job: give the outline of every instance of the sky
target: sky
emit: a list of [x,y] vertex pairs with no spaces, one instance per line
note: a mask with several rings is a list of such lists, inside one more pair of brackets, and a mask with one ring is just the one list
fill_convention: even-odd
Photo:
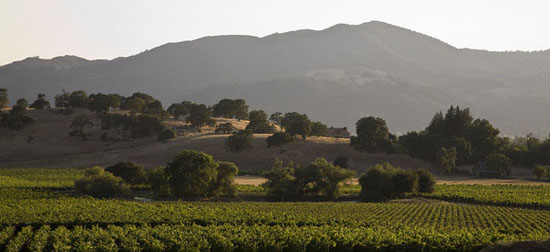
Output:
[[524,50],[529,51],[550,49],[550,0],[513,1],[503,0],[462,0],[458,1],[424,0],[392,0],[370,1],[340,0],[336,1],[314,0],[274,0],[270,1],[248,0],[0,0],[0,66],[29,57],[49,58],[65,55],[75,55],[89,59],[110,59],[122,56],[130,56],[166,43],[196,39],[204,36],[234,34],[261,36],[300,29],[323,29],[339,23],[356,24],[377,20],[400,26],[435,37],[456,47],[504,51]]

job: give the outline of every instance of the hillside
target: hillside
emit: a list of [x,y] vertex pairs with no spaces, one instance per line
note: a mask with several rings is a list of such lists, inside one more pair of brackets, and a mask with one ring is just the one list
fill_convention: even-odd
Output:
[[[87,167],[95,165],[109,165],[122,161],[132,161],[143,165],[148,168],[152,168],[164,165],[168,162],[180,151],[184,149],[192,149],[204,151],[214,156],[218,160],[235,162],[242,170],[266,170],[271,168],[276,157],[285,161],[292,160],[297,163],[309,163],[316,157],[325,157],[331,161],[338,156],[347,156],[349,160],[349,168],[358,171],[364,171],[368,166],[378,163],[389,161],[396,165],[408,168],[431,167],[427,163],[402,155],[368,154],[357,152],[349,148],[349,139],[340,139],[325,137],[312,137],[305,141],[297,141],[287,147],[287,151],[283,154],[279,153],[279,148],[267,148],[265,138],[269,135],[263,134],[256,134],[254,138],[254,148],[240,153],[227,153],[223,146],[224,140],[228,135],[213,133],[213,128],[207,128],[200,133],[194,133],[186,132],[184,136],[180,136],[167,142],[158,142],[155,136],[127,142],[104,142],[100,140],[101,131],[99,127],[99,121],[94,122],[95,127],[87,132],[94,134],[90,140],[83,141],[79,138],[67,136],[72,119],[80,114],[89,112],[80,109],[71,115],[59,115],[51,111],[31,111],[27,113],[37,121],[20,131],[11,131],[4,128],[0,128],[0,167]],[[244,128],[248,122],[228,119],[217,119],[218,123],[230,121],[238,128]],[[34,138],[30,143],[26,142],[31,134]],[[167,124],[182,124],[173,121]]]
[[391,131],[400,133],[424,128],[433,114],[452,105],[470,107],[475,116],[488,119],[506,135],[522,135],[532,132],[545,137],[550,127],[550,60],[550,51],[532,52],[494,52],[457,48],[431,37],[403,28],[380,22],[369,22],[359,25],[337,25],[320,31],[302,30],[266,36],[261,38],[249,36],[217,36],[163,45],[133,56],[111,60],[90,61],[72,56],[67,56],[46,60],[31,58],[0,67],[0,87],[8,87],[12,102],[21,97],[31,100],[41,91],[51,99],[63,89],[70,91],[80,89],[90,92],[115,92],[127,95],[139,91],[148,93],[168,104],[186,99],[209,104],[224,98],[245,98],[252,107],[265,109],[269,113],[278,110],[282,112],[295,111],[306,113],[314,119],[336,126],[346,126],[352,130],[358,118],[369,115],[381,116],[386,119]]

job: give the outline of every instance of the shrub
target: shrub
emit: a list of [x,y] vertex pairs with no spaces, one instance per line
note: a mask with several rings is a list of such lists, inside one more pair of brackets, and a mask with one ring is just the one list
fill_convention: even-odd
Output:
[[89,195],[96,198],[131,198],[131,192],[129,186],[125,184],[122,178],[114,176],[111,172],[106,172],[100,167],[94,167],[86,172],[84,178],[75,181],[75,186],[76,190],[86,195]]
[[510,159],[504,155],[497,153],[492,153],[487,156],[487,168],[494,171],[499,171],[500,175],[503,176],[510,176],[511,169],[510,168]]
[[407,171],[392,166],[388,163],[384,163],[383,165],[376,165],[368,170],[367,173],[360,177],[359,181],[361,188],[360,199],[363,201],[371,201],[376,202],[383,201],[400,197],[403,197],[405,193],[412,192],[416,192],[419,184],[419,178],[415,172]]
[[262,186],[266,189],[267,195],[273,198],[284,201],[294,199],[296,195],[295,194],[295,183],[296,179],[294,175],[295,171],[292,163],[283,168],[283,162],[279,160],[276,160],[272,169],[262,174],[267,180]]
[[283,147],[283,146],[292,142],[293,142],[294,138],[289,134],[285,132],[277,132],[271,136],[267,137],[266,141],[267,143],[267,147],[269,148],[273,146],[278,146],[280,149],[280,153],[284,153],[286,151]]
[[533,169],[533,175],[535,175],[539,180],[544,177],[549,176],[548,172],[550,172],[550,166],[548,166],[536,165]]
[[241,130],[226,138],[225,143],[225,149],[229,152],[239,152],[253,147],[253,135],[252,131],[248,130]]
[[211,184],[216,180],[219,164],[213,160],[212,156],[202,152],[191,150],[184,150],[177,155],[166,167],[165,172],[168,177],[171,193],[180,198],[187,198],[206,197],[211,189]]
[[120,177],[127,183],[133,185],[143,184],[147,183],[147,179],[144,168],[141,166],[131,162],[121,162],[106,168],[105,171],[109,172],[116,176]]
[[165,168],[163,167],[158,167],[148,171],[147,175],[147,179],[155,196],[158,197],[162,197],[170,195],[170,185],[168,177],[165,172]]
[[344,156],[339,156],[334,159],[333,164],[342,168],[348,168],[348,157]]
[[326,125],[320,122],[312,122],[311,125],[311,129],[310,136],[328,136],[328,129]]
[[416,170],[416,174],[418,177],[418,192],[425,193],[431,193],[434,191],[434,187],[436,183],[435,177],[429,172],[427,170],[421,169],[420,170]]
[[234,181],[234,176],[238,175],[238,167],[234,163],[230,162],[218,162],[218,171],[216,179],[211,188],[211,191],[209,192],[209,196],[218,196],[223,195],[233,197],[237,196],[237,187]]
[[176,136],[176,134],[174,130],[165,126],[160,129],[158,135],[158,140],[161,141],[162,141],[175,138]]

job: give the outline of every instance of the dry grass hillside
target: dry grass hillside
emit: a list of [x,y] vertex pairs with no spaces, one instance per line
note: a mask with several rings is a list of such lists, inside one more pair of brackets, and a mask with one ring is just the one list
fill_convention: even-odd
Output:
[[[11,131],[7,129],[0,129],[0,167],[87,167],[95,165],[108,165],[123,161],[132,161],[143,165],[148,168],[165,165],[180,151],[184,149],[193,149],[207,152],[212,155],[218,160],[235,162],[241,169],[250,170],[266,170],[271,168],[276,158],[286,161],[292,160],[296,163],[307,163],[318,157],[324,157],[331,161],[338,156],[347,156],[349,160],[349,168],[358,171],[363,171],[367,166],[388,161],[395,165],[408,168],[431,167],[428,163],[402,155],[370,154],[357,152],[350,148],[348,139],[341,139],[325,137],[310,137],[306,141],[298,140],[286,147],[287,151],[281,154],[277,147],[267,148],[266,141],[267,134],[257,134],[254,138],[254,148],[238,153],[230,153],[225,151],[223,144],[227,134],[216,134],[212,128],[205,128],[201,133],[186,131],[184,135],[165,142],[158,142],[155,136],[129,141],[105,142],[100,139],[102,132],[99,128],[99,120],[95,119],[93,128],[87,131],[94,135],[88,140],[84,141],[79,138],[68,136],[72,119],[81,114],[90,112],[78,110],[70,115],[59,115],[52,111],[29,111],[28,115],[35,119],[35,123],[19,131]],[[238,128],[245,128],[248,122],[225,119],[217,119],[218,123],[230,122]],[[169,121],[165,124],[174,126],[178,125],[185,126],[182,122]],[[30,135],[32,140],[28,142]]]

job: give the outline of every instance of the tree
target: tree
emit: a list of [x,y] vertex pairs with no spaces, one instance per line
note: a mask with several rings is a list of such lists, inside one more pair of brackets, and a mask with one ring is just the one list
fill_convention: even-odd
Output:
[[12,107],[12,109],[7,113],[0,113],[1,124],[13,130],[20,130],[24,128],[25,126],[34,122],[34,120],[26,115],[26,109],[23,107],[16,105]]
[[251,130],[241,130],[239,131],[234,133],[230,136],[226,138],[225,143],[225,149],[229,152],[239,152],[247,149],[251,149],[253,146],[253,134]]
[[5,88],[0,88],[0,108],[7,108],[9,105],[8,90]]
[[55,104],[56,108],[61,109],[69,109],[70,107],[69,100],[70,94],[64,90],[63,90],[62,94],[58,95],[55,96]]
[[360,197],[361,201],[372,201],[374,202],[383,201],[404,196],[405,193],[412,192],[416,192],[418,188],[418,177],[416,173],[411,171],[406,171],[392,166],[388,163],[383,163],[385,164],[372,166],[359,180],[361,187]]
[[283,166],[283,162],[277,159],[274,164],[273,168],[269,171],[262,174],[262,176],[266,178],[266,182],[262,186],[266,191],[268,196],[280,200],[285,201],[293,199],[296,197],[295,192],[295,183],[296,179],[294,175],[295,171],[292,162],[285,167]]
[[133,185],[139,185],[147,183],[147,177],[144,168],[141,166],[131,162],[120,162],[116,164],[111,166],[110,166],[105,169],[106,172],[109,172],[116,176],[120,177],[127,183]]
[[211,109],[202,104],[201,105],[193,104],[190,109],[190,113],[188,117],[187,116],[187,121],[200,132],[202,127],[206,125],[210,125],[214,124],[215,126],[215,121],[211,119]]
[[46,100],[45,99],[45,94],[39,94],[38,93],[37,98],[30,106],[30,108],[39,109],[49,109],[50,107],[50,102]]
[[84,91],[78,90],[80,91],[74,91],[69,95],[68,99],[68,103],[71,108],[88,108],[89,99],[87,93]]
[[276,112],[272,114],[271,113],[269,120],[273,122],[278,125],[281,125],[282,121],[284,117],[282,113],[280,112]]
[[147,179],[155,196],[158,197],[163,197],[168,196],[171,194],[170,189],[170,185],[168,177],[165,172],[165,168],[163,167],[157,167],[147,172]]
[[389,140],[389,131],[385,121],[381,118],[371,116],[362,118],[356,123],[356,129],[357,137],[351,137],[351,144],[354,149],[362,151],[367,151],[372,153],[376,152],[381,149],[386,145]]
[[246,129],[250,130],[254,133],[273,133],[276,129],[271,125],[267,119],[267,114],[262,110],[254,110],[249,113],[249,119],[250,121],[246,128]]
[[418,192],[423,193],[431,193],[434,191],[434,187],[436,183],[435,177],[428,171],[423,169],[420,169],[415,171],[418,178]]
[[94,94],[90,95],[89,100],[89,109],[94,112],[100,112],[104,113],[108,112],[111,107],[115,105],[112,104],[114,98],[109,95],[98,93],[99,94]]
[[217,117],[230,118],[234,118],[239,120],[248,118],[248,106],[243,99],[238,99],[234,100],[230,99],[223,99],[213,106],[213,110],[212,112],[213,116]]
[[320,122],[312,122],[311,125],[311,129],[310,136],[328,136],[328,129],[326,125]]
[[132,198],[131,191],[128,185],[125,184],[122,178],[114,176],[111,172],[106,172],[100,167],[95,167],[85,172],[87,173],[85,177],[81,179],[75,181],[75,187],[77,191],[86,195],[89,195],[96,198],[117,198],[128,199]]
[[442,172],[449,174],[450,172],[456,168],[456,164],[457,156],[456,148],[453,147],[449,149],[443,147],[437,152],[436,156],[436,160],[439,168]]
[[141,114],[142,115],[134,116],[130,117],[131,124],[129,130],[130,130],[130,134],[132,138],[146,137],[150,136],[154,133],[158,133],[163,127],[159,118],[155,116],[151,115]]
[[166,167],[165,172],[169,179],[171,191],[175,196],[182,198],[187,198],[206,197],[211,190],[212,186],[212,183],[216,181],[219,164],[213,160],[212,156],[202,152],[191,150],[184,150],[177,155]]
[[497,153],[492,153],[487,156],[486,164],[487,162],[487,168],[490,170],[497,171],[499,172],[501,176],[505,176],[509,177],[511,172],[510,165],[510,159],[504,155]]
[[211,188],[211,191],[209,192],[209,196],[213,196],[217,197],[221,195],[230,196],[228,197],[233,197],[237,196],[237,187],[234,181],[234,177],[238,174],[238,167],[234,163],[230,162],[218,162],[218,171],[216,179]]
[[502,143],[501,139],[498,136],[500,132],[498,129],[494,128],[492,124],[488,121],[484,119],[476,119],[468,129],[466,135],[466,139],[471,143],[472,151],[472,160],[474,162],[483,160],[491,153],[495,153],[500,151]]
[[280,148],[280,153],[284,153],[286,150],[282,147],[285,145],[291,143],[294,139],[291,135],[286,132],[279,132],[275,133],[271,136],[267,137],[266,142],[267,140],[267,147],[269,148],[273,146],[276,146]]
[[348,157],[344,156],[339,156],[334,159],[333,164],[342,168],[348,168]]
[[290,113],[286,113],[284,117],[281,122],[281,126],[292,136],[300,135],[304,140],[310,135],[311,131],[311,122],[306,114],[300,114],[296,112],[292,112]]
[[158,140],[160,141],[164,141],[170,139],[172,139],[176,137],[176,135],[175,131],[171,128],[165,127],[167,126],[162,126],[158,133]]
[[177,120],[181,117],[185,118],[189,113],[189,109],[188,108],[185,104],[181,103],[174,103],[176,104],[172,104],[167,110],[167,112],[174,116],[174,119]]
[[536,165],[533,169],[533,173],[537,178],[539,181],[542,177],[546,177],[547,175],[547,171],[550,171],[550,166],[548,166]]
[[130,97],[125,101],[121,107],[134,113],[143,111],[143,108],[144,110],[146,104],[145,100],[139,97]]
[[91,135],[92,134],[85,133],[84,130],[85,127],[93,127],[94,125],[90,118],[87,114],[83,114],[74,118],[71,124],[70,128],[74,129],[68,134],[71,136],[77,136],[82,138],[82,140],[86,140],[87,137]]
[[22,98],[20,100],[19,98],[16,102],[16,106],[18,106],[26,109],[27,107],[28,109],[29,104],[28,106],[28,101],[26,99]]
[[232,123],[224,123],[216,126],[215,132],[218,133],[220,132],[224,134],[229,134],[235,131],[236,130],[233,126]]

